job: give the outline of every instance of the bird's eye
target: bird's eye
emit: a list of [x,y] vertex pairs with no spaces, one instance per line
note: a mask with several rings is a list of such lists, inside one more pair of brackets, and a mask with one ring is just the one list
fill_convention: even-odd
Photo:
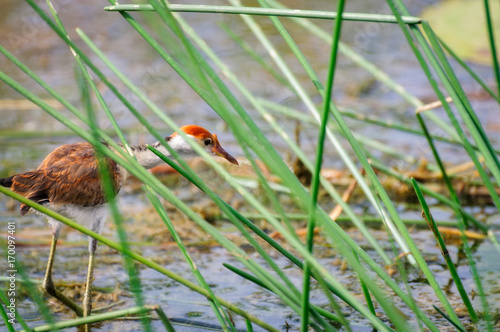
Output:
[[204,140],[204,145],[207,146],[211,144],[212,142],[213,141],[209,138],[208,138]]

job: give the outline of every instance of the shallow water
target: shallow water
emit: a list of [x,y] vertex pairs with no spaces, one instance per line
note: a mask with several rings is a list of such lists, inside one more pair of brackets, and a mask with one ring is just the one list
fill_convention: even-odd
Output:
[[[58,11],[72,39],[82,46],[74,30],[78,26],[139,86],[179,124],[195,123],[215,130],[226,150],[237,156],[242,154],[235,141],[218,117],[137,35],[117,13],[106,13],[102,9],[107,3],[99,1],[73,2],[58,0]],[[78,90],[75,86],[71,55],[27,4],[12,1],[4,4],[0,16],[0,34],[6,38],[1,44],[36,72],[53,87],[74,103],[79,104]],[[250,312],[266,322],[283,330],[298,330],[300,323],[294,313],[271,294],[238,277],[223,267],[222,262],[241,267],[224,249],[212,245],[209,238],[179,217],[178,224],[185,232],[190,252],[200,270],[216,294]],[[35,169],[45,155],[59,145],[81,140],[72,136],[57,137],[54,133],[66,129],[43,112],[30,104],[8,104],[2,101],[0,128],[0,176]],[[397,26],[346,22],[344,26],[343,41],[374,63],[414,95],[427,103],[436,99]],[[306,110],[294,95],[277,84],[253,62],[217,27],[217,22],[224,22],[246,40],[255,44],[253,35],[237,16],[197,14],[185,14],[187,19],[255,94],[288,106]],[[333,97],[339,105],[369,115],[374,115],[415,126],[414,108],[343,56],[340,56]],[[163,229],[160,221],[152,217],[145,197],[130,184],[121,192],[120,203],[131,243],[139,243],[132,248],[182,276],[191,276],[189,268]],[[150,269],[140,268],[140,275],[146,304],[160,304],[169,317],[188,318],[196,321],[218,324],[204,298]],[[0,224],[15,220],[20,241],[17,251],[18,258],[28,269],[31,278],[41,280],[44,274],[50,234],[44,220],[33,215],[20,218],[17,213],[17,206],[2,195],[0,199]],[[54,269],[54,279],[84,284],[87,254],[86,239],[74,231],[66,230],[63,234]],[[128,277],[117,253],[101,246],[96,260],[95,287],[121,289],[119,299],[125,301],[119,308],[134,307],[134,301],[128,288]],[[347,120],[355,132],[376,139],[416,158],[431,158],[425,140],[406,134],[365,125]],[[496,250],[486,241],[476,245],[474,255],[493,309],[499,309],[498,272],[500,268]],[[479,93],[479,89],[462,70],[456,70],[493,143],[499,141],[500,120],[497,106]],[[325,80],[329,53],[323,42],[284,20],[291,34],[302,49],[321,79]],[[446,267],[429,230],[413,229],[412,234],[442,285],[447,285],[449,278]],[[342,283],[362,297],[356,278],[350,271],[342,268],[340,260],[326,242],[318,245],[316,250],[322,261]],[[410,285],[420,306],[428,312],[444,331],[453,330],[446,321],[436,315],[431,305],[436,302],[432,291],[417,273],[410,269]],[[148,141],[150,137],[105,88],[103,92],[121,127],[129,129],[130,142]],[[1,69],[43,98],[48,98],[47,94],[5,59],[0,57]],[[288,153],[285,144],[251,108],[246,105],[248,111],[285,159]],[[117,321],[93,326],[94,331],[141,330],[139,321]],[[348,11],[381,12],[384,1],[348,1]],[[303,125],[301,143],[312,159],[315,146],[316,132],[312,126]],[[439,145],[447,161],[454,164],[468,160],[463,150],[448,145]],[[40,314],[32,302],[25,299],[20,306],[23,317],[33,319],[30,325],[42,325]],[[195,206],[203,199],[181,180],[177,180],[176,192]],[[302,274],[287,261],[277,257],[276,261],[296,285],[301,285]],[[257,18],[279,50],[285,51],[287,47],[265,18]],[[291,7],[333,10],[328,1],[293,1]],[[369,331],[367,322],[346,307],[342,307],[356,331]],[[287,59],[310,94],[315,95],[314,88],[290,54]],[[50,133],[46,136],[29,139],[4,134],[13,130]],[[324,160],[325,166],[343,168],[336,153],[328,147]],[[384,230],[373,228],[372,232],[392,258],[392,251]],[[469,293],[475,286],[462,259],[459,272]],[[449,220],[454,216],[449,210],[436,206],[432,209],[436,219]],[[0,83],[1,100],[20,98],[9,86]],[[353,237],[376,258],[355,228],[345,228]],[[403,217],[418,217],[419,213],[402,203],[399,207]],[[137,108],[150,120],[158,122],[146,107],[132,98]],[[236,238],[236,232],[223,221],[216,218],[216,225]],[[280,124],[292,133],[295,127],[295,122],[279,116]],[[477,71],[492,83],[491,68],[474,66]],[[317,291],[312,294],[313,301],[320,306],[329,304]],[[418,14],[423,5],[420,1],[409,1],[410,10]],[[455,289],[451,287],[449,297],[452,304],[460,303]],[[110,221],[103,235],[116,238],[114,230]],[[213,179],[212,187],[223,192],[229,188]],[[452,243],[449,247],[455,262],[458,249]],[[315,21],[330,32],[331,22]],[[69,319],[73,315],[64,310],[56,316]],[[245,328],[244,321],[234,315],[238,328]],[[103,114],[100,120],[103,128],[110,127]],[[358,212],[365,212],[366,204],[360,203]],[[487,208],[484,216],[492,215],[494,209]],[[160,321],[153,321],[153,328],[160,329]],[[260,46],[256,46],[258,54],[266,54]],[[475,297],[474,306],[480,308],[479,298]],[[480,213],[476,208],[471,208],[472,213]],[[192,329],[178,327],[179,331]]]

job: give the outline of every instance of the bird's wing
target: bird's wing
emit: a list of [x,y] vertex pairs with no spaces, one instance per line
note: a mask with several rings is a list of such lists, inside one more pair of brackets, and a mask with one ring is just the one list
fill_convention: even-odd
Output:
[[[54,205],[65,204],[73,204],[83,206],[92,206],[104,204],[106,201],[99,176],[98,166],[93,147],[87,143],[77,143],[64,145],[56,149],[43,160],[37,170],[21,174],[14,177],[14,185],[12,189],[26,197],[37,202],[49,202]],[[108,159],[107,163],[112,175],[116,172],[117,168],[116,163]],[[121,184],[118,177],[113,175],[113,179],[115,194],[117,193]],[[23,204],[21,207],[21,214],[25,214],[30,208]]]
[[[53,204],[75,204],[85,206],[91,206],[104,204],[106,200],[102,188],[97,161],[94,149],[89,143],[78,143],[61,146],[48,156],[42,163],[39,168],[45,170],[45,178],[52,183],[51,187],[49,199]],[[115,174],[117,170],[116,162],[106,158],[108,168],[110,171],[116,194],[119,189],[118,177]]]

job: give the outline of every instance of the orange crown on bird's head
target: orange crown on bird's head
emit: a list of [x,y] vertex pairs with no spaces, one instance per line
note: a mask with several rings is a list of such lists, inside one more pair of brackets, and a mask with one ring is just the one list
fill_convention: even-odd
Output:
[[[233,164],[239,165],[238,161],[232,156],[223,149],[219,142],[216,134],[212,134],[204,128],[196,125],[186,125],[179,128],[185,133],[185,134],[191,136],[201,145],[207,148],[213,154],[221,157]],[[177,137],[181,136],[176,132],[167,137],[167,141],[171,141]]]

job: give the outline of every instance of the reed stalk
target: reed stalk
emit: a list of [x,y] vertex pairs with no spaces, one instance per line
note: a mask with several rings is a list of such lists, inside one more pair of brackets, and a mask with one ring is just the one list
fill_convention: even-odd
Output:
[[[314,237],[314,230],[316,226],[316,217],[315,212],[317,204],[318,194],[320,182],[320,175],[323,158],[324,144],[331,100],[337,58],[338,46],[341,34],[342,20],[342,14],[344,9],[345,1],[340,0],[338,4],[337,11],[339,19],[335,21],[329,67],[326,89],[326,94],[323,102],[324,106],[320,124],[320,129],[318,135],[315,168],[312,181],[310,194],[311,198],[310,209],[307,227],[306,242],[306,246],[309,252],[313,253]],[[307,309],[309,305],[310,278],[311,274],[311,266],[306,263],[304,267],[302,302],[301,331],[307,332],[309,323],[309,312]]]
[[[168,10],[172,12],[185,12],[208,13],[240,14],[249,15],[278,16],[305,18],[326,19],[333,20],[337,19],[339,13],[325,11],[276,9],[253,7],[244,7],[199,5],[176,4],[168,4]],[[390,23],[397,23],[396,18],[391,15],[352,13],[342,13],[342,20],[351,21],[375,22]],[[132,12],[135,11],[155,11],[154,6],[145,4],[131,5],[126,4],[122,5],[114,5],[103,8],[108,11]],[[409,16],[403,17],[403,21],[408,24],[415,24],[421,22],[421,18]]]

